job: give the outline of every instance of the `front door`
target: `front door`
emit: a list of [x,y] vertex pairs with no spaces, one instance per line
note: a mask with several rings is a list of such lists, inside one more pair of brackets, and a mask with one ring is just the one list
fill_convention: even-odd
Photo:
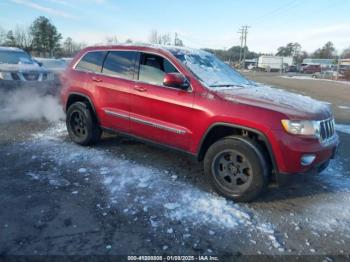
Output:
[[164,74],[172,72],[178,72],[174,65],[167,59],[161,56],[147,53],[141,53],[138,74],[138,81],[136,81],[130,97],[130,122],[131,132],[135,135],[163,144],[164,144],[184,150],[189,150],[189,142],[192,136],[192,127],[195,119],[193,105],[194,96],[192,90],[183,90],[164,86],[163,83]]

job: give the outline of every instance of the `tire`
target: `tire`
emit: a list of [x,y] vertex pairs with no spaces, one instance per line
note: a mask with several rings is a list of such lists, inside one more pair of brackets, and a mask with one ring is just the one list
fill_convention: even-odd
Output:
[[248,202],[253,200],[261,194],[266,188],[268,177],[268,167],[267,163],[258,144],[252,140],[236,136],[230,136],[220,140],[211,145],[206,154],[204,160],[204,170],[206,175],[210,177],[210,180],[213,187],[218,193],[237,202]]
[[66,122],[67,129],[70,137],[72,141],[80,145],[84,146],[91,145],[96,143],[100,140],[102,132],[100,128],[97,123],[97,120],[94,114],[89,105],[83,102],[75,102],[69,107],[67,111]]

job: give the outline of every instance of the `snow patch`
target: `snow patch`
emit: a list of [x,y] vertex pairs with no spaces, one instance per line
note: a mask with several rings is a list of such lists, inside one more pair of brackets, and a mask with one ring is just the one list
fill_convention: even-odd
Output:
[[[34,142],[36,147],[51,148],[47,152],[47,156],[53,164],[59,166],[70,165],[73,163],[78,166],[78,172],[93,174],[100,176],[103,186],[108,190],[111,204],[116,208],[121,209],[125,214],[132,215],[142,212],[146,212],[151,217],[150,222],[152,226],[156,227],[164,223],[164,218],[185,223],[192,225],[210,225],[228,228],[234,228],[239,225],[248,226],[253,225],[251,216],[240,206],[229,201],[222,197],[203,191],[189,183],[184,182],[178,179],[176,174],[168,175],[170,174],[152,167],[142,165],[112,156],[107,152],[90,148],[83,148],[72,143],[62,143],[66,135],[66,132],[63,123],[59,123],[47,130],[34,136]],[[129,204],[133,201],[133,205]]]
[[350,81],[344,81],[336,80],[326,79],[314,78],[311,76],[281,76],[279,77],[288,79],[305,80],[309,80],[320,81],[324,81],[336,83],[347,85],[350,85]]
[[317,113],[321,112],[330,113],[330,106],[327,104],[316,100],[308,96],[306,96],[295,93],[288,92],[282,89],[274,88],[264,85],[252,85],[247,87],[229,89],[218,91],[218,94],[223,96],[226,99],[234,102],[241,103],[246,103],[250,104],[254,102],[259,106],[270,108],[272,107],[278,110],[278,106],[291,110],[292,112],[299,111],[311,113]]
[[338,108],[343,109],[349,111],[350,111],[350,107],[348,106],[338,106]]
[[[284,248],[279,240],[273,226],[268,223],[260,224],[256,218],[255,211],[244,205],[234,203],[218,195],[204,191],[189,182],[182,179],[174,179],[177,175],[172,172],[165,172],[151,166],[140,165],[133,161],[118,157],[106,151],[93,148],[84,148],[69,142],[64,142],[67,134],[63,123],[58,123],[46,131],[35,135],[27,147],[35,147],[37,151],[45,152],[45,157],[49,160],[50,164],[61,168],[76,166],[73,170],[84,175],[89,174],[91,178],[96,177],[95,181],[101,181],[101,185],[106,191],[109,201],[110,208],[116,209],[128,216],[131,221],[140,218],[140,214],[148,218],[148,222],[152,230],[163,232],[170,234],[177,233],[176,228],[168,226],[172,224],[177,225],[179,221],[187,229],[181,236],[185,239],[193,237],[187,228],[194,228],[202,230],[211,236],[220,236],[222,230],[245,230],[259,232],[266,237],[272,248],[280,252],[284,252]],[[33,171],[27,175],[36,180],[48,181],[40,172]],[[54,173],[55,182],[62,177],[59,172]],[[78,190],[70,190],[70,194],[79,194]],[[104,209],[99,203],[97,209]],[[100,212],[103,216],[108,213]]]
[[26,175],[31,177],[33,180],[37,180],[41,182],[46,182],[53,186],[58,187],[62,187],[71,185],[71,183],[69,181],[62,177],[62,175],[58,172],[36,171],[38,172],[36,172],[30,171],[26,173]]

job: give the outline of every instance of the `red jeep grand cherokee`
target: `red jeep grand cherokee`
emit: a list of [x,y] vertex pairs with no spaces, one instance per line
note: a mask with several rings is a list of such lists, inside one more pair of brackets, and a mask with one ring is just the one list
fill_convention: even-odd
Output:
[[66,114],[66,124],[71,139],[81,145],[91,145],[100,139],[102,131],[112,131],[177,149],[203,160],[205,173],[209,176],[214,188],[221,194],[237,201],[249,201],[258,196],[270,181],[278,181],[281,175],[306,172],[312,169],[323,170],[334,155],[338,144],[338,137],[335,131],[333,117],[328,105],[303,96],[260,85],[250,81],[211,54],[201,50],[173,47],[120,45],[114,46],[89,47],[81,51],[72,62],[62,79],[63,88],[61,98]]

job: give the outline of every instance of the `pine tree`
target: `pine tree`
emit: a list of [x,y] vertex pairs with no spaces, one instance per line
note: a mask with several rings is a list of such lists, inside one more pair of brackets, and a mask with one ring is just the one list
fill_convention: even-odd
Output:
[[40,16],[33,22],[30,29],[33,39],[33,49],[41,55],[45,56],[49,55],[51,58],[56,50],[60,48],[60,41],[62,37],[57,31],[56,27],[44,16]]

